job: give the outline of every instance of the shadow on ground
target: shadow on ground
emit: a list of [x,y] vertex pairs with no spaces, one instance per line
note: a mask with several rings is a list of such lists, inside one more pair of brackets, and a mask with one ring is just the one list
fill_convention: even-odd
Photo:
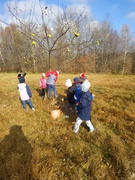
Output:
[[32,180],[34,179],[32,169],[32,162],[31,164],[32,156],[32,152],[33,150],[30,143],[29,143],[27,139],[24,135],[22,128],[22,126],[15,125],[11,127],[10,130],[9,134],[0,142],[0,180],[5,180],[10,179],[10,180],[14,179],[23,180],[23,179]]

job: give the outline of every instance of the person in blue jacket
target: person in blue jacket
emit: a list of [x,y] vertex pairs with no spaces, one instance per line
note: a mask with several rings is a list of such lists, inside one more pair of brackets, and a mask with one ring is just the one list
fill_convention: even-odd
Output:
[[76,84],[76,91],[74,95],[75,108],[76,112],[78,112],[78,108],[79,108],[78,104],[80,101],[80,100],[82,93],[81,87],[81,83],[79,80]]
[[81,94],[80,102],[77,103],[79,104],[75,104],[78,106],[78,111],[77,116],[78,116],[76,120],[75,127],[74,125],[74,130],[73,130],[76,134],[79,130],[79,128],[81,124],[83,121],[83,120],[85,121],[87,126],[88,126],[90,132],[93,132],[95,129],[91,122],[91,104],[93,100],[94,96],[89,90],[90,86],[90,82],[87,80],[81,84],[82,96]]

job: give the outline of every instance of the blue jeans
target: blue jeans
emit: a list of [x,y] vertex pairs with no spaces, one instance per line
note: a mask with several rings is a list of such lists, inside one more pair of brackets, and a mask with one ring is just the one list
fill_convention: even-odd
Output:
[[28,109],[26,107],[26,101],[28,103],[31,109],[34,108],[34,107],[30,99],[28,100],[22,100],[22,104],[24,109]]
[[54,97],[57,98],[56,86],[54,85],[48,85],[49,97],[50,98],[52,98],[52,90],[54,93]]

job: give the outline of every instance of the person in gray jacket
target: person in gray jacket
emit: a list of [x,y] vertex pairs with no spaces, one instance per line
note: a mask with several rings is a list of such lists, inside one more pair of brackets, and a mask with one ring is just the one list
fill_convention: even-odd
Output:
[[49,76],[46,83],[48,88],[49,95],[49,99],[52,99],[52,90],[54,93],[54,98],[57,98],[56,83],[56,77],[54,73],[53,75],[53,71]]

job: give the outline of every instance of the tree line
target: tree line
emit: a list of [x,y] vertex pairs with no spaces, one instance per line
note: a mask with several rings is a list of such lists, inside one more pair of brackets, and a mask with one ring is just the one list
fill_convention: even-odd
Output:
[[[1,25],[0,30],[0,65],[1,71],[21,71],[44,72],[52,69],[56,69],[63,72],[74,73],[83,72],[98,73],[131,74],[135,74],[135,45],[131,42],[132,37],[132,33],[127,25],[123,25],[121,32],[119,32],[113,28],[108,16],[101,22],[97,25],[90,23],[90,18],[85,10],[78,12],[74,9],[69,11],[64,10],[53,18],[49,16],[50,12],[54,14],[49,7],[41,8],[41,18],[42,20],[39,24],[38,20],[33,22],[33,12],[30,16],[29,21],[24,18],[20,18],[19,14],[19,9],[12,10],[8,5],[8,10],[14,19],[16,19],[16,24],[15,22],[10,24],[4,28]],[[34,8],[30,10],[34,12]]]

